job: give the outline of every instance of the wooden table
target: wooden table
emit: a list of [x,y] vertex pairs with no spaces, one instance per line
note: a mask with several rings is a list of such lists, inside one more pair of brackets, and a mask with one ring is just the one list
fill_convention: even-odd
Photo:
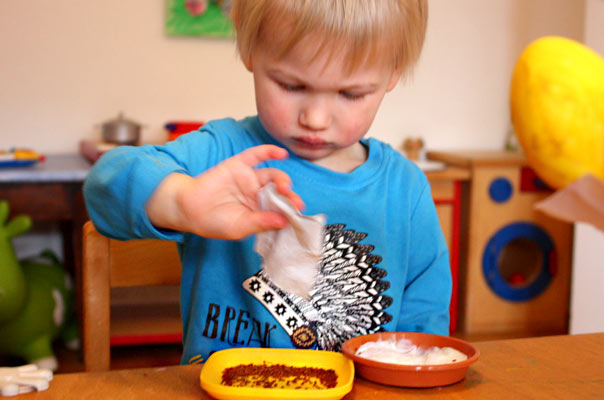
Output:
[[[482,356],[469,370],[464,380],[456,384],[444,387],[425,389],[408,389],[384,386],[372,383],[357,377],[352,391],[345,399],[458,399],[470,400],[475,399],[501,400],[520,399],[604,399],[604,333],[584,335],[562,336],[483,342],[476,343]],[[204,399],[210,397],[200,388],[199,379],[202,365],[189,365],[160,368],[121,370],[98,373],[80,373],[56,375],[47,391],[27,394],[17,397],[22,400],[41,399],[58,399],[81,398],[118,400],[123,399]]]
[[31,166],[21,167],[9,167],[0,169],[0,199],[8,200],[11,208],[11,216],[19,214],[27,214],[34,220],[34,227],[41,223],[57,223],[63,236],[64,263],[67,269],[73,273],[80,269],[82,245],[82,227],[87,218],[81,188],[90,168],[89,162],[78,154],[57,154],[47,156],[44,161]]

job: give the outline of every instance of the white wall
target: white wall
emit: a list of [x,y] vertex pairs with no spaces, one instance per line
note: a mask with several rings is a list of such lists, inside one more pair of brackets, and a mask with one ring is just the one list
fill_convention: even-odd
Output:
[[[236,58],[232,40],[195,38],[167,37],[164,33],[164,2],[145,0],[108,0],[95,2],[68,0],[39,0],[31,2],[5,0],[0,3],[0,149],[15,146],[30,147],[45,153],[76,151],[80,139],[101,137],[94,124],[117,115],[120,110],[146,125],[143,140],[147,142],[161,141],[164,136],[163,124],[170,119],[209,119],[227,116],[242,117],[255,112],[251,77]],[[516,59],[525,45],[542,35],[556,34],[583,40],[585,0],[432,0],[428,37],[423,56],[412,83],[400,86],[387,97],[369,134],[398,146],[406,135],[423,136],[429,148],[450,149],[501,149],[509,126],[508,103],[508,82]]]
[[573,253],[573,260],[571,284],[571,293],[569,327],[569,333],[574,334],[600,332],[604,332],[604,310],[602,306],[601,297],[604,290],[604,274],[602,270],[602,261],[604,241],[604,233],[593,226],[586,223],[575,223]]
[[585,44],[592,48],[604,57],[604,0],[586,0],[585,32],[584,34],[585,40]]
[[[575,227],[570,314],[570,333],[604,332],[604,310],[598,300],[604,291],[604,277],[601,258],[604,236],[602,232],[587,224],[577,223]],[[587,0],[586,5],[585,30],[585,44],[604,56],[604,0]]]

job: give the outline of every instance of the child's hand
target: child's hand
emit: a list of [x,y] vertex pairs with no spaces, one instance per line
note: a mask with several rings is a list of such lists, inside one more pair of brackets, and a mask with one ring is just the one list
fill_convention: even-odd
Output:
[[228,239],[240,239],[248,235],[271,229],[279,229],[287,226],[287,219],[282,215],[274,212],[260,211],[257,204],[256,196],[260,189],[269,182],[274,182],[278,191],[289,198],[299,210],[304,206],[301,198],[290,189],[291,183],[290,178],[282,171],[272,168],[253,169],[257,164],[268,159],[285,159],[288,154],[285,149],[270,145],[263,145],[248,149],[226,160],[198,176],[193,178],[183,174],[175,173],[170,175],[162,181],[148,202],[146,209],[151,222],[158,227],[190,232],[209,238]]

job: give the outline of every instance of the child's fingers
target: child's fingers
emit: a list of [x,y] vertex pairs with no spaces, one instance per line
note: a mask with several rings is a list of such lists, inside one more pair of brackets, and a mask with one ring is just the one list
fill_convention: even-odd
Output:
[[273,168],[264,168],[255,170],[261,187],[273,181],[278,192],[287,197],[298,210],[302,210],[304,207],[304,203],[300,197],[296,193],[291,190],[291,185],[292,185],[290,177],[283,171]]
[[261,145],[259,146],[251,147],[236,155],[232,157],[232,158],[244,163],[245,164],[250,167],[254,167],[260,163],[269,159],[283,159],[287,157],[288,153],[286,149],[273,145]]
[[271,182],[275,183],[280,192],[287,191],[291,190],[291,180],[289,176],[284,172],[278,169],[274,168],[262,168],[258,169],[255,169],[256,176],[261,187]]
[[286,217],[276,212],[268,211],[254,211],[247,216],[245,222],[238,224],[236,232],[232,232],[232,239],[240,239],[249,235],[258,233],[264,231],[275,229],[281,229],[287,226],[288,222]]
[[277,186],[278,191],[289,199],[292,204],[299,210],[301,211],[305,208],[305,204],[301,197],[287,187],[288,188],[281,189]]
[[262,230],[279,229],[283,228],[288,225],[288,221],[286,217],[279,213],[271,211],[257,211],[251,214],[251,222],[256,224],[257,228]]

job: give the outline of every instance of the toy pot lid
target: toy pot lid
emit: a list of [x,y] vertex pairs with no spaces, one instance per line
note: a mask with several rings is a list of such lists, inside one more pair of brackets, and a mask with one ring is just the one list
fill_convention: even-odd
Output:
[[106,121],[102,123],[102,127],[105,128],[114,128],[124,126],[135,128],[140,128],[142,125],[132,120],[128,119],[124,117],[123,112],[120,112],[117,118],[111,119]]

